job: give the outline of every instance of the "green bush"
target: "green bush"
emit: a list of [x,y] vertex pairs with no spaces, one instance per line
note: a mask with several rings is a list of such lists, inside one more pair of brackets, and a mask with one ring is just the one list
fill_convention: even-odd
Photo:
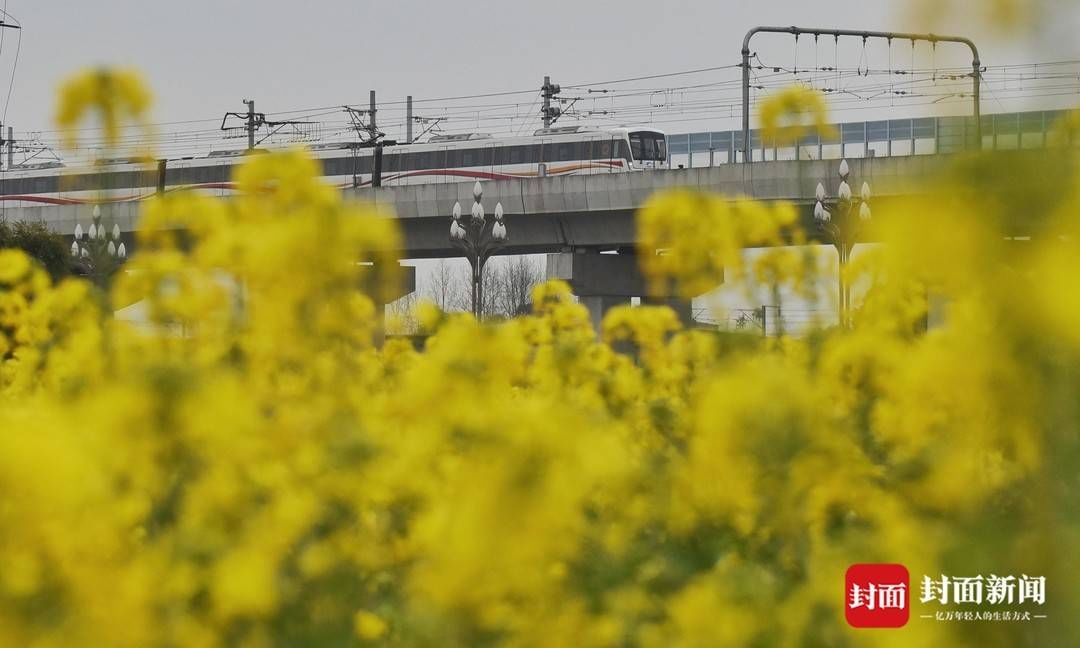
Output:
[[46,227],[44,223],[24,222],[20,221],[11,223],[0,220],[0,249],[9,248],[21,249],[44,266],[54,281],[69,274],[70,255],[61,238]]

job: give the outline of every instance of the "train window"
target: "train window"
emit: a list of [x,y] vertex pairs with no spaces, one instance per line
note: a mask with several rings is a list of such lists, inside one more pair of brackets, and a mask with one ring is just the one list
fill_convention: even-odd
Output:
[[609,157],[616,159],[628,159],[629,153],[627,141],[622,139],[612,139],[612,155]]
[[643,157],[646,159],[653,160],[657,159],[657,152],[655,139],[649,137],[645,137],[642,139]]
[[461,152],[462,158],[461,167],[471,167],[478,166],[477,155],[477,151],[474,149],[466,149]]
[[599,142],[595,149],[597,153],[597,159],[608,159],[612,157],[612,146],[611,141],[604,140],[606,141]]
[[499,147],[493,149],[493,164],[498,166],[505,165],[509,163],[511,147]]
[[514,146],[508,148],[509,156],[509,164],[521,164],[525,162],[526,154],[526,147],[522,146]]
[[667,159],[666,143],[662,134],[653,132],[644,131],[640,131],[630,134],[630,143],[632,156],[636,160],[644,160],[663,161]]

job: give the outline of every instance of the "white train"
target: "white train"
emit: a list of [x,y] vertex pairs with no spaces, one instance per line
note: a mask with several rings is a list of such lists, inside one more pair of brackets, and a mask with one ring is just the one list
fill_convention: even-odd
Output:
[[[311,154],[321,160],[326,181],[340,188],[460,182],[478,179],[496,180],[528,177],[628,172],[669,166],[665,133],[651,128],[617,128],[601,130],[578,127],[539,129],[532,136],[497,138],[482,134],[435,136],[422,143],[381,146],[381,169],[376,166],[376,149],[349,143],[322,144],[311,147]],[[162,172],[131,160],[110,160],[91,170],[74,169],[58,163],[19,167],[0,172],[0,200],[4,206],[17,206],[24,203],[64,204],[68,203],[138,201],[156,193],[161,185]],[[164,173],[164,191],[196,190],[227,196],[233,189],[233,168],[245,154],[245,150],[213,151],[207,156],[167,160]]]

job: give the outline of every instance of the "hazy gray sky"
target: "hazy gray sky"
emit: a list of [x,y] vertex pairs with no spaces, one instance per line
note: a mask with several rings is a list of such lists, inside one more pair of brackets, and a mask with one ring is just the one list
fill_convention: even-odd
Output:
[[[793,24],[875,29],[932,29],[963,33],[979,40],[987,64],[1080,57],[1080,47],[1071,33],[1077,23],[1076,1],[1042,0],[1072,11],[1047,18],[1035,34],[1018,31],[997,38],[961,14],[937,25],[917,24],[910,8],[913,3],[878,0],[787,0],[743,2],[664,0],[547,0],[543,2],[494,1],[328,0],[311,2],[210,0],[101,0],[95,1],[4,0],[8,11],[25,26],[16,79],[7,119],[20,131],[50,129],[56,85],[66,75],[82,66],[101,63],[134,65],[146,72],[157,97],[154,120],[219,119],[225,110],[243,111],[242,98],[253,97],[265,112],[366,102],[368,89],[378,90],[380,101],[395,101],[411,93],[418,98],[537,88],[546,73],[564,85],[736,63],[743,33],[754,24]],[[754,48],[778,61],[794,52],[788,37],[761,38]],[[6,88],[15,51],[14,32],[8,31],[0,55],[0,84]],[[938,62],[966,63],[966,53],[940,51]],[[733,127],[734,120],[718,114],[716,127]]]

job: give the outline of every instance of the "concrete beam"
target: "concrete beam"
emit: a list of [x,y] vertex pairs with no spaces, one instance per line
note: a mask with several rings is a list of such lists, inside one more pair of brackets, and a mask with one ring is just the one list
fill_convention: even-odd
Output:
[[[634,213],[654,192],[671,188],[688,188],[735,197],[746,196],[765,201],[796,201],[804,210],[804,222],[813,225],[809,215],[817,182],[824,182],[831,193],[836,191],[838,160],[778,161],[644,172],[485,181],[483,201],[489,214],[500,201],[506,214],[510,243],[504,253],[554,252],[571,247],[617,247],[634,244]],[[456,201],[467,211],[472,202],[472,181],[463,182],[344,190],[346,199],[371,202],[394,211],[404,233],[404,249],[397,251],[401,258],[447,257],[455,255],[448,242],[449,215]],[[868,180],[873,188],[875,205],[881,205],[891,197],[924,193],[963,157],[954,154],[850,159],[851,177],[857,183]],[[70,235],[76,222],[89,222],[89,205],[27,205],[20,207],[0,205],[0,216],[9,220],[42,221],[59,234]],[[1000,152],[977,159],[997,168],[1072,168],[1068,152],[1048,149]],[[102,209],[105,222],[119,222],[122,231],[129,232],[137,226],[138,202],[108,204]],[[1022,235],[1026,221],[1017,224],[1017,235]]]

